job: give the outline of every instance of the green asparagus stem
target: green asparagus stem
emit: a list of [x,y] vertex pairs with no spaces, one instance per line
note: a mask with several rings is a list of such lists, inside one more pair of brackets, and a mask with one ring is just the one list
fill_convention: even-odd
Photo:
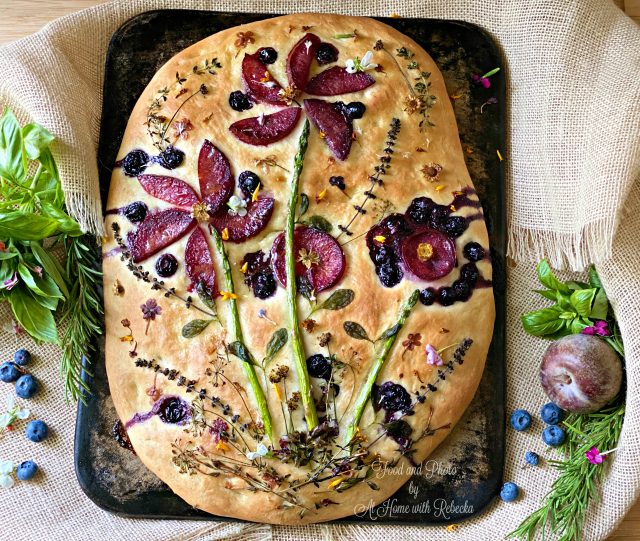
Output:
[[[249,359],[243,359],[242,366],[245,375],[248,379],[254,395],[262,420],[265,432],[269,439],[272,440],[272,421],[267,402],[262,388],[255,371],[253,359],[244,342],[243,334],[236,299],[229,299],[235,340],[240,343],[249,356]],[[225,281],[225,289],[230,293],[234,293],[234,285],[229,262],[223,242],[218,232],[212,228],[216,248],[221,259]]]
[[311,393],[309,377],[306,365],[306,357],[301,335],[297,310],[297,293],[295,273],[295,267],[296,259],[294,251],[294,237],[295,217],[298,200],[299,181],[303,168],[303,161],[308,145],[309,121],[306,120],[299,142],[299,148],[294,160],[294,166],[285,232],[285,258],[287,281],[287,300],[291,341],[298,382],[308,430],[311,431],[318,423],[317,414]]
[[343,442],[345,446],[349,445],[355,434],[365,407],[370,398],[371,390],[380,372],[386,361],[400,331],[406,321],[417,301],[419,296],[419,290],[415,290],[408,298],[401,310],[397,323],[397,332],[385,340],[379,353],[375,360],[364,384],[360,389],[354,404],[354,416],[347,428]]

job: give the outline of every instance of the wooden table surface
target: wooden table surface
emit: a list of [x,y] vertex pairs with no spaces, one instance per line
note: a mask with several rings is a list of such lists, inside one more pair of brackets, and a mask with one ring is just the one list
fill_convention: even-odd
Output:
[[[45,2],[41,0],[0,0],[0,45],[15,40],[38,30],[48,22],[61,16],[78,11],[85,8],[104,3],[104,0],[49,0]],[[640,501],[631,510],[618,529],[609,539],[609,541],[635,540],[640,541]],[[613,0],[622,9],[633,19],[640,24],[640,0]]]

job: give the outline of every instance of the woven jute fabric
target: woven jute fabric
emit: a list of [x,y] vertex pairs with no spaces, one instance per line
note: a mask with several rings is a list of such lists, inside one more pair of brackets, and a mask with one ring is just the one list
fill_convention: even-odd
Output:
[[[627,413],[619,449],[607,461],[608,473],[597,504],[590,509],[583,538],[604,539],[617,525],[640,492],[640,341],[636,330],[640,325],[640,263],[638,259],[640,143],[640,30],[608,0],[494,0],[400,1],[396,0],[258,1],[121,1],[106,4],[55,21],[36,34],[0,49],[0,104],[11,107],[22,121],[34,120],[48,127],[57,137],[55,151],[70,210],[89,232],[102,232],[96,161],[105,55],[111,34],[128,18],[151,9],[182,8],[253,12],[329,11],[348,14],[459,19],[480,25],[494,37],[503,52],[508,86],[508,147],[502,151],[507,179],[508,234],[510,261],[507,296],[507,411],[523,406],[535,412],[546,400],[537,381],[538,364],[547,343],[523,334],[518,315],[541,304],[540,298],[530,291],[537,286],[532,262],[546,256],[556,265],[576,269],[596,261],[619,319],[627,353]],[[44,388],[30,404],[33,416],[47,420],[53,434],[45,443],[33,444],[23,436],[24,424],[0,438],[0,459],[35,459],[43,470],[34,483],[18,483],[13,489],[0,491],[0,538],[47,539],[171,540],[256,539],[310,540],[315,539],[441,539],[446,536],[471,540],[501,538],[539,505],[556,475],[549,466],[522,469],[524,451],[533,449],[548,458],[555,456],[541,442],[538,429],[523,434],[508,430],[505,477],[520,484],[524,496],[513,504],[495,502],[484,513],[458,526],[453,534],[440,527],[343,526],[279,527],[208,522],[134,520],[117,517],[99,509],[82,493],[75,478],[73,462],[75,407],[65,405],[59,375],[59,350],[52,346],[36,347],[29,339],[12,334],[9,308],[0,304],[0,359],[8,358],[19,346],[34,352],[33,368]],[[11,388],[0,387],[0,400]]]

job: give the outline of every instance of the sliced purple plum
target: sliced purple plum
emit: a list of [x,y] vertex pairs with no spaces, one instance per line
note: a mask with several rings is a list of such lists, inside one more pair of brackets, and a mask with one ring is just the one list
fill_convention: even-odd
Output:
[[180,179],[168,176],[154,175],[141,175],[137,178],[143,189],[152,196],[176,206],[189,209],[199,202],[199,198],[195,191],[185,182]]
[[141,262],[181,238],[196,225],[196,221],[189,212],[177,209],[170,209],[148,214],[144,221],[140,223],[136,230],[128,235],[129,247],[134,263]]
[[319,37],[311,33],[307,33],[301,38],[291,50],[287,59],[287,73],[289,85],[300,91],[304,91],[308,80],[311,65],[313,61],[321,41]]
[[320,96],[333,96],[361,91],[375,83],[375,79],[365,72],[348,73],[344,67],[334,66],[320,73],[314,77],[307,83],[305,91],[309,94]]
[[275,105],[287,105],[280,97],[281,86],[273,77],[265,65],[261,62],[257,53],[252,54],[245,54],[242,64],[242,76],[248,92],[254,101],[267,103]]
[[273,198],[267,197],[260,197],[254,202],[247,203],[247,214],[243,216],[229,214],[227,209],[223,208],[210,218],[210,223],[217,231],[222,232],[226,227],[229,236],[228,241],[237,243],[242,242],[254,236],[263,230],[268,223],[272,215],[275,202]]
[[401,255],[403,263],[410,272],[418,278],[427,281],[433,281],[448,275],[456,265],[456,248],[454,242],[445,235],[432,229],[425,229],[404,239],[401,246]]
[[194,287],[202,282],[213,297],[217,294],[214,265],[209,246],[205,235],[201,228],[196,228],[188,239],[185,251],[185,260],[186,272]]
[[[294,246],[296,258],[296,266],[295,270],[296,276],[305,276],[317,294],[335,285],[343,275],[346,264],[344,254],[339,244],[331,235],[318,229],[301,226],[294,231]],[[271,250],[271,262],[278,281],[285,287],[287,282],[285,262],[285,238],[283,232],[275,240]],[[309,260],[310,265],[309,269],[301,260],[300,252],[303,248],[310,255]]]
[[322,137],[336,158],[340,160],[345,160],[349,154],[352,142],[353,129],[351,120],[347,118],[343,111],[343,106],[342,102],[332,103],[316,99],[304,99],[304,106],[311,120],[321,133]]
[[200,151],[198,161],[198,174],[202,200],[208,205],[208,211],[212,214],[218,211],[225,203],[233,193],[234,185],[234,181],[231,173],[231,169],[227,158],[220,150],[209,141],[205,140]]
[[301,114],[301,109],[298,107],[290,107],[272,114],[243,119],[232,124],[229,129],[233,135],[241,141],[250,145],[257,146],[265,146],[278,141],[289,135],[299,121]]

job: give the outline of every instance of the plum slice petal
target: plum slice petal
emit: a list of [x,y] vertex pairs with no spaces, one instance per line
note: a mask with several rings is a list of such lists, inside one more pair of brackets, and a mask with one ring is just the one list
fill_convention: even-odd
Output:
[[311,120],[321,133],[324,140],[337,159],[341,160],[345,160],[349,154],[351,146],[353,141],[352,137],[353,131],[352,123],[345,115],[342,110],[342,104],[328,102],[317,99],[304,99],[304,106]]
[[210,218],[210,223],[220,234],[226,228],[229,236],[228,241],[237,243],[242,242],[254,236],[263,230],[268,223],[272,215],[275,202],[273,198],[261,196],[255,201],[247,203],[247,214],[243,216],[229,214],[227,209],[222,209]]
[[265,65],[261,62],[257,53],[252,54],[245,54],[242,64],[242,76],[248,92],[254,101],[283,106],[287,104],[281,99],[280,92],[282,89],[281,85],[275,80]]
[[148,214],[144,221],[140,223],[136,230],[128,235],[129,248],[134,262],[139,263],[178,240],[193,228],[197,223],[190,212],[177,209],[169,209]]
[[225,203],[233,193],[234,185],[234,181],[231,173],[231,169],[227,158],[220,150],[209,141],[205,140],[200,151],[198,161],[198,173],[200,188],[202,199],[208,206],[208,211],[212,214],[218,211]]
[[448,275],[456,265],[456,250],[455,243],[447,236],[433,229],[425,229],[404,239],[401,245],[401,255],[403,263],[412,274],[418,278],[427,281],[433,281]]
[[319,37],[311,33],[307,33],[294,45],[289,54],[287,60],[287,73],[289,85],[300,91],[304,91],[307,83],[311,66],[321,42]]
[[[294,247],[296,255],[296,266],[295,270],[296,276],[306,276],[314,290],[318,293],[331,287],[339,281],[345,270],[345,259],[344,254],[338,242],[329,234],[321,230],[305,226],[299,226],[294,232]],[[271,259],[274,272],[279,282],[286,287],[287,280],[285,262],[285,242],[284,233],[281,233],[275,240],[271,250]],[[297,261],[302,248],[308,253],[312,253],[318,258],[317,263],[313,263],[309,269],[301,261]]]
[[320,73],[312,78],[307,84],[305,90],[308,94],[320,96],[333,96],[361,91],[375,83],[375,79],[365,72],[348,73],[344,67],[334,66]]
[[209,293],[213,296],[217,295],[214,264],[209,245],[205,235],[201,228],[197,227],[189,237],[185,250],[185,262],[186,272],[194,287],[203,283]]
[[190,209],[199,202],[199,198],[195,191],[183,180],[169,176],[155,175],[148,174],[138,176],[138,180],[144,190],[152,196],[176,206]]
[[233,135],[241,141],[250,145],[257,146],[265,146],[273,143],[279,141],[291,133],[300,119],[301,111],[300,107],[290,107],[272,114],[243,119],[232,124],[229,129]]

